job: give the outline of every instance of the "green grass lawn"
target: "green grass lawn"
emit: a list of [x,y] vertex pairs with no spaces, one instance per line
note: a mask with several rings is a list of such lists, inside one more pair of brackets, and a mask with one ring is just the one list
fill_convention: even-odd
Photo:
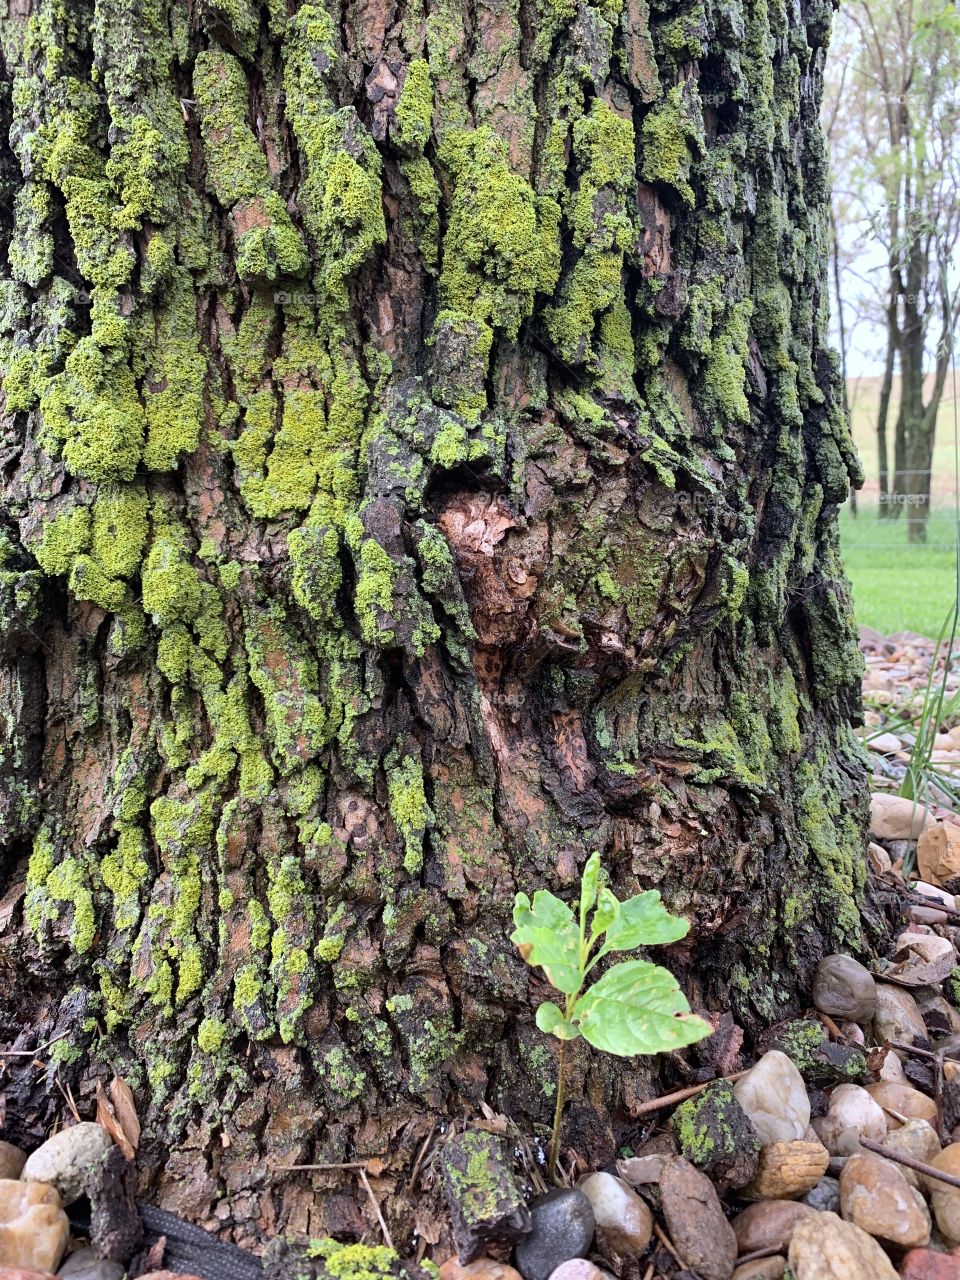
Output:
[[[841,540],[846,568],[852,584],[857,621],[884,633],[908,629],[936,638],[954,598],[956,574],[955,553],[954,404],[950,379],[939,411],[933,463],[932,503],[927,546],[907,544],[905,518],[880,521],[876,517],[877,473],[876,415],[880,378],[849,379],[848,384],[853,436],[866,474],[866,484],[858,496],[859,515],[854,519],[847,507],[840,513]],[[888,433],[891,456],[895,405],[899,388],[896,383]]]
[[955,517],[950,511],[933,511],[930,517],[927,546],[907,545],[904,519],[879,521],[872,506],[854,518],[846,507],[841,511],[840,526],[844,561],[852,586],[857,621],[886,634],[902,630],[911,630],[936,638],[954,598],[956,571],[952,545],[955,535]]

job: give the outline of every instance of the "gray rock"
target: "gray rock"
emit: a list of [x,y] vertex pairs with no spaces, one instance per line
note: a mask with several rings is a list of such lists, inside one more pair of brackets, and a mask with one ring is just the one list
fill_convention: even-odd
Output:
[[83,1247],[70,1255],[62,1264],[57,1274],[67,1280],[122,1280],[126,1268],[121,1264],[100,1258],[92,1247]]
[[474,1129],[454,1135],[445,1145],[441,1158],[445,1195],[451,1214],[454,1239],[461,1264],[467,1264],[482,1254],[488,1242],[516,1242],[530,1230],[531,1219],[514,1174],[512,1157],[503,1139],[487,1131]]
[[60,1194],[63,1205],[68,1207],[83,1195],[85,1179],[113,1143],[105,1128],[93,1122],[82,1122],[54,1135],[29,1156],[22,1170],[21,1180],[47,1183],[54,1186]]
[[801,1197],[801,1202],[816,1210],[838,1213],[840,1201],[840,1188],[838,1179],[830,1176],[823,1176],[811,1190]]
[[876,984],[871,974],[853,958],[842,954],[835,954],[824,958],[818,966],[814,980],[812,998],[816,1009],[834,1018],[847,1019],[856,1023],[867,1022],[873,1018],[877,1003]]
[[568,1260],[585,1256],[591,1244],[595,1229],[595,1216],[589,1199],[580,1190],[556,1190],[541,1197],[530,1204],[531,1228],[529,1233],[515,1248],[513,1261],[525,1280],[548,1280],[555,1269]]

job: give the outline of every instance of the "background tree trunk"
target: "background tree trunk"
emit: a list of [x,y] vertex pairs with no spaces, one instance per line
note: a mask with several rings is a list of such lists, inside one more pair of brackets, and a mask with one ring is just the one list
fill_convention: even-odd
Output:
[[[10,0],[1,38],[11,93],[3,98],[3,221],[2,653],[3,1032],[27,1047],[61,1034],[48,1074],[15,1059],[6,1101],[11,1136],[35,1140],[61,1104],[54,1069],[85,1106],[93,1076],[116,1070],[133,1084],[144,1119],[143,1188],[160,1203],[250,1240],[277,1229],[351,1233],[366,1226],[350,1187],[317,1198],[289,1163],[382,1160],[377,1188],[403,1247],[417,1223],[409,1172],[432,1126],[490,1105],[529,1127],[550,1120],[555,1048],[532,1025],[541,987],[507,942],[516,889],[572,892],[589,851],[601,848],[618,891],[655,885],[694,928],[667,957],[699,1010],[729,1009],[749,1026],[796,1007],[823,952],[860,946],[865,778],[849,722],[858,715],[860,660],[838,553],[836,512],[858,470],[840,405],[838,364],[826,347],[827,166],[817,119],[830,3],[525,0],[349,0],[341,7],[248,0]],[[650,1088],[650,1063],[605,1060],[576,1045],[566,1137],[590,1161],[609,1157]]]

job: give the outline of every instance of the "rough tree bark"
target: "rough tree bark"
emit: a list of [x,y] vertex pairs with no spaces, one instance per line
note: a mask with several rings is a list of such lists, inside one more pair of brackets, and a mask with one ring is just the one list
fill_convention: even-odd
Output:
[[[858,713],[859,658],[838,554],[836,513],[857,466],[843,418],[837,361],[826,347],[826,163],[818,119],[828,0],[348,0],[340,7],[280,0],[6,0],[2,145],[2,667],[2,1033],[28,1047],[60,1035],[48,1073],[11,1059],[5,1111],[12,1136],[34,1141],[62,1104],[53,1072],[84,1102],[94,1076],[116,1070],[134,1085],[144,1121],[143,1188],[158,1202],[250,1241],[271,1230],[362,1231],[364,1202],[339,1175],[290,1175],[283,1164],[379,1159],[378,1193],[403,1243],[417,1220],[409,1170],[431,1127],[491,1105],[529,1128],[550,1120],[554,1051],[531,1022],[542,989],[506,941],[515,889],[573,891],[583,860],[598,847],[620,892],[655,885],[694,928],[667,957],[699,1010],[729,1009],[748,1027],[795,1008],[822,952],[861,946],[863,770],[849,725]],[[650,1063],[605,1061],[576,1047],[567,1136],[589,1160],[609,1157],[651,1086]]]

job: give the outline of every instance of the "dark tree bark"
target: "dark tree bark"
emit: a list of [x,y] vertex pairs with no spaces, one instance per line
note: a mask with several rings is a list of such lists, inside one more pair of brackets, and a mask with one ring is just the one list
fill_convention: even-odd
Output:
[[[860,663],[838,549],[836,512],[857,472],[826,332],[827,186],[818,108],[830,9],[827,1],[515,0],[348,0],[341,8],[277,0],[7,0],[3,137],[2,667],[3,1032],[28,1048],[57,1036],[53,1062],[82,1104],[95,1076],[117,1071],[134,1086],[144,1122],[143,1190],[159,1203],[248,1240],[279,1229],[350,1235],[371,1221],[342,1174],[292,1175],[282,1165],[379,1159],[377,1191],[400,1242],[418,1225],[410,1169],[433,1127],[492,1106],[529,1128],[550,1121],[555,1049],[532,1025],[543,990],[507,941],[516,889],[574,892],[583,860],[598,847],[620,892],[653,885],[694,924],[688,941],[665,954],[699,1011],[729,1009],[749,1028],[798,1007],[823,952],[860,946],[865,778],[850,726],[858,713]],[[653,1063],[608,1060],[576,1047],[566,1137],[589,1160],[609,1158],[650,1089]],[[11,1059],[6,1113],[15,1135],[36,1139],[62,1103],[51,1074]]]

